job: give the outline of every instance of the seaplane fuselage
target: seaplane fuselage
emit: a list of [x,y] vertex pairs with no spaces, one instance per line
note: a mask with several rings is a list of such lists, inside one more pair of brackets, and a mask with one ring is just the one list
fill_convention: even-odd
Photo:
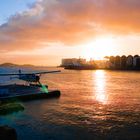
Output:
[[40,78],[38,75],[32,74],[25,74],[23,75],[19,75],[19,79],[22,80],[29,82],[39,82]]

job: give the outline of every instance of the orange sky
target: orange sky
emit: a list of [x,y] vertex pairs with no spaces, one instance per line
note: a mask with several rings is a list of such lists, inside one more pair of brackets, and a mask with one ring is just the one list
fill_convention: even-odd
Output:
[[61,61],[61,58],[70,57],[77,57],[82,56],[88,58],[92,57],[95,58],[100,58],[105,55],[130,54],[140,54],[140,27],[139,29],[140,21],[140,0],[50,0],[37,0],[34,4],[30,5],[27,10],[20,12],[16,13],[10,16],[6,23],[0,25],[0,63],[6,62],[10,62],[22,64],[27,63],[38,65],[59,65]]

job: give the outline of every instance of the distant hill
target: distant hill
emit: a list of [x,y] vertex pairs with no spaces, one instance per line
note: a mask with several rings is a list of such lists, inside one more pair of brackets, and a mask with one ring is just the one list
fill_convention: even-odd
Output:
[[27,64],[21,65],[10,63],[2,63],[1,65],[0,63],[0,67],[36,67],[33,65]]

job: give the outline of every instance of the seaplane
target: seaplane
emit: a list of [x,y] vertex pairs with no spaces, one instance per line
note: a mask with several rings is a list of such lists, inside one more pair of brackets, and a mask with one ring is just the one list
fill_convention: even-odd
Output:
[[[0,74],[0,77],[6,76],[10,76],[10,79],[18,78],[17,79],[25,81],[27,83],[24,85],[17,84],[5,85],[0,85],[0,101],[4,99],[16,98],[21,99],[29,99],[41,97],[46,97],[54,95],[60,96],[60,91],[57,90],[53,91],[49,91],[48,89],[48,85],[43,85],[40,81],[40,79],[43,74],[56,73],[61,72],[60,70],[46,71],[37,72],[27,73],[22,73],[22,71],[20,70],[18,70],[18,73],[4,73]],[[12,77],[12,76],[16,76],[17,77]]]
[[42,85],[40,81],[40,78],[42,74],[54,73],[61,72],[60,70],[50,71],[39,72],[29,73],[22,73],[20,69],[18,72],[20,73],[10,73],[0,74],[0,76],[19,76],[17,77],[10,77],[10,79],[17,78],[21,80],[25,81],[30,84],[33,83],[37,83],[35,84],[39,83],[37,84]]

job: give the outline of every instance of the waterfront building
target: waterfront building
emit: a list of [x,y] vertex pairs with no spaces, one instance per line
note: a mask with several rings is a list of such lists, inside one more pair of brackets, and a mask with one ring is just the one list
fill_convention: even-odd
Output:
[[133,67],[133,57],[134,56],[130,55],[127,57],[126,64],[127,68],[130,69]]
[[133,59],[133,67],[135,68],[139,68],[140,66],[140,56],[139,55],[135,55]]
[[126,69],[126,64],[127,58],[124,54],[122,57],[121,55],[121,67],[122,69]]
[[66,59],[62,59],[61,66],[72,66],[70,65],[78,66],[86,64],[86,59],[80,58],[68,58]]
[[118,56],[113,56],[107,57],[106,55],[106,58],[108,58],[108,66],[107,64],[106,68],[111,69],[117,69],[128,70],[126,69],[131,70],[136,70],[140,69],[140,57],[139,55],[131,56],[133,55],[124,56],[126,55],[121,56],[117,55]]
[[116,56],[115,59],[115,68],[118,69],[121,67],[121,57],[120,56]]
[[72,65],[75,60],[75,58],[69,58],[71,59],[67,58],[69,59],[62,59],[61,66],[63,66]]
[[140,70],[140,56],[138,55],[133,56],[131,55],[126,56],[124,55],[120,56],[118,55],[116,56],[106,56],[104,60],[96,60],[90,59],[90,61],[86,61],[86,59],[80,58],[74,58],[62,59],[62,64],[60,65],[64,67],[71,66],[77,66],[81,67],[82,66],[84,70],[84,66],[88,66],[89,67],[91,66],[93,70],[93,67],[97,69],[110,69],[127,70]]
[[96,67],[96,68],[101,69],[109,68],[108,67],[108,61],[106,60],[96,60],[95,59],[94,64]]
[[110,56],[109,59],[109,68],[114,68],[115,66],[115,57],[114,56]]

